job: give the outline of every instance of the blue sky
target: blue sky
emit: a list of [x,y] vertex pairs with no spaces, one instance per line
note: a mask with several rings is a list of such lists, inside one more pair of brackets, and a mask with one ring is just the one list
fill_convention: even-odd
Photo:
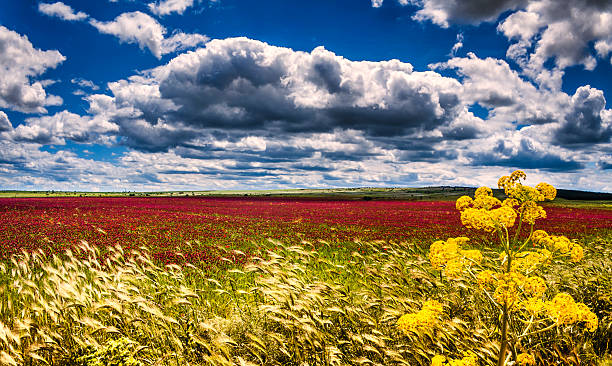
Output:
[[495,185],[496,178],[515,169],[526,170],[530,184],[544,180],[558,187],[612,192],[612,110],[608,101],[612,92],[612,1],[574,0],[382,0],[300,1],[174,0],[24,1],[8,0],[0,12],[0,189],[119,191],[352,187],[364,186]]

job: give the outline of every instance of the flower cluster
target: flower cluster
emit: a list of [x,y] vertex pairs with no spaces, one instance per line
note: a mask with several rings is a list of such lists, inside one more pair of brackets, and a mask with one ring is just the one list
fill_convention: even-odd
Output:
[[509,176],[502,176],[498,181],[498,186],[500,189],[504,189],[506,195],[517,200],[521,203],[529,201],[535,201],[540,202],[546,200],[553,200],[556,196],[556,189],[551,185],[547,183],[539,183],[535,188],[523,185],[520,181],[526,179],[526,174],[522,171],[516,170]]
[[569,256],[572,262],[578,262],[582,260],[584,256],[584,251],[583,247],[564,236],[560,236],[548,235],[544,230],[538,230],[533,233],[532,238],[534,244],[538,244],[546,247],[546,249],[554,254],[557,253],[563,256]]
[[542,207],[538,206],[536,202],[541,202],[545,200],[553,200],[556,196],[556,189],[551,185],[547,183],[538,183],[535,188],[523,185],[520,181],[526,178],[525,173],[519,170],[513,172],[510,176],[503,176],[498,181],[498,187],[504,190],[509,199],[503,202],[508,201],[507,205],[511,207],[519,206],[517,210],[520,216],[522,221],[533,225],[537,219],[546,218],[546,213]]
[[486,187],[481,187],[476,190],[474,199],[468,196],[462,196],[456,202],[456,208],[461,211],[461,220],[463,225],[469,228],[490,232],[502,228],[507,228],[513,226],[516,218],[516,213],[510,204],[513,202],[504,202],[504,204],[498,199],[493,197],[491,188]]
[[545,302],[544,308],[550,317],[555,321],[557,325],[567,325],[579,322],[584,322],[589,331],[593,332],[597,329],[598,323],[598,318],[584,303],[576,303],[570,295],[565,293],[561,293],[555,296],[553,300]]
[[416,313],[404,314],[397,322],[398,328],[406,334],[415,333],[419,334],[431,331],[433,329],[439,325],[441,316],[443,312],[443,308],[441,304],[435,300],[425,301],[421,310]]
[[439,355],[434,356],[431,361],[431,366],[478,366],[477,356],[469,351],[462,359],[457,359],[455,360],[451,359],[447,359],[445,356]]
[[481,263],[483,258],[482,253],[478,250],[463,250],[460,246],[470,240],[466,237],[458,237],[456,238],[450,238],[446,241],[435,241],[430,247],[429,258],[433,267],[437,269],[443,269],[445,276],[449,278],[456,278],[460,277],[465,266],[469,266],[475,263]]
[[499,273],[489,270],[485,270],[477,273],[477,281],[481,289],[489,290],[493,292],[493,298],[497,303],[506,305],[511,308],[520,302],[522,304],[526,303],[521,298],[526,298],[528,303],[530,298],[539,298],[543,295],[547,288],[545,281],[540,277],[534,276],[528,277],[516,271],[504,273]]
[[536,362],[534,356],[530,354],[524,353],[520,353],[517,357],[516,363],[520,366],[535,366]]

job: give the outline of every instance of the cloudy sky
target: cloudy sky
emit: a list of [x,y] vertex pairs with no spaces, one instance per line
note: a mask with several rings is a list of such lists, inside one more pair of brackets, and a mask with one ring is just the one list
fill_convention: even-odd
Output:
[[543,180],[562,188],[612,192],[612,84],[612,0],[256,0],[64,0],[4,0],[0,12],[0,189],[116,191],[354,187],[361,186],[494,185],[498,177],[518,168],[526,170],[530,184]]

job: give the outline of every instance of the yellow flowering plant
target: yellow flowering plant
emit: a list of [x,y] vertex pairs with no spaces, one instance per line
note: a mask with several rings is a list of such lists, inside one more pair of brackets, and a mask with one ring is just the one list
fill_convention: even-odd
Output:
[[[497,237],[500,245],[492,248],[495,255],[483,255],[482,251],[466,248],[469,238],[465,237],[451,238],[434,242],[430,247],[429,260],[434,269],[440,270],[441,275],[451,280],[462,278],[474,282],[485,297],[500,314],[497,326],[499,337],[499,353],[497,359],[497,366],[507,365],[511,360],[514,365],[536,365],[534,354],[521,352],[533,336],[561,327],[579,323],[585,326],[587,331],[594,332],[598,325],[597,316],[584,304],[575,302],[569,294],[559,293],[552,300],[546,301],[545,296],[548,287],[546,281],[537,274],[554,261],[563,260],[578,262],[584,257],[584,248],[564,236],[550,235],[542,230],[534,230],[535,222],[546,217],[546,212],[538,203],[554,199],[557,191],[551,184],[540,183],[533,188],[522,183],[526,178],[525,173],[517,169],[510,176],[500,177],[498,187],[503,190],[507,198],[502,201],[493,196],[493,191],[486,186],[476,189],[474,197],[462,196],[456,202],[456,208],[460,211],[462,224],[467,228],[489,232]],[[431,359],[432,365],[446,365],[446,358],[440,354]],[[447,364],[465,364],[460,360],[449,360]],[[468,364],[476,364],[476,360],[470,360]]]

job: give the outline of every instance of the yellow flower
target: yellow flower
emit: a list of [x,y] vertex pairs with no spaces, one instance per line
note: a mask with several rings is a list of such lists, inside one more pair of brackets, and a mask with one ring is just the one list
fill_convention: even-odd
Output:
[[549,315],[558,325],[571,324],[578,322],[585,322],[588,331],[594,332],[597,328],[598,324],[598,318],[584,303],[576,303],[570,295],[565,293],[560,293],[551,301],[546,302],[545,306]]
[[448,364],[450,366],[476,366],[478,365],[477,356],[470,352],[460,360],[450,360]]
[[578,303],[576,306],[576,310],[577,316],[579,321],[582,321],[586,323],[587,328],[590,332],[594,332],[598,326],[598,319],[596,315],[592,312],[590,310],[586,305],[582,303]]
[[492,284],[495,283],[496,279],[494,275],[494,272],[490,270],[483,270],[477,274],[477,282],[480,288],[484,288],[484,287]]
[[483,230],[489,232],[493,231],[498,228],[509,227],[513,226],[516,218],[516,213],[511,207],[503,206],[495,209],[489,210],[481,208],[466,208],[461,214],[461,221],[464,226],[478,230]]
[[549,257],[550,252],[544,249],[540,251],[545,251],[549,253],[549,254],[538,252],[521,252],[516,254],[516,258],[512,262],[512,270],[515,270],[527,273],[535,270],[539,266],[548,262],[550,258]]
[[431,361],[431,366],[444,366],[446,359],[444,356],[440,355],[437,355],[433,357]]
[[438,240],[431,244],[428,257],[433,267],[439,269],[445,264],[448,259],[446,256],[446,244],[443,240]]
[[525,278],[522,274],[515,272],[510,272],[501,275],[497,282],[495,291],[493,297],[497,302],[501,304],[505,304],[509,307],[511,307],[518,301],[519,297],[519,288],[524,284]]
[[447,262],[459,256],[459,248],[457,240],[450,240],[450,239],[445,242],[440,240],[433,243],[430,247],[429,258],[431,263],[433,267],[439,269],[443,267]]
[[567,237],[563,236],[549,236],[547,241],[544,242],[554,251],[557,251],[563,254],[568,254],[574,245]]
[[430,331],[438,326],[440,322],[440,317],[443,312],[443,308],[441,304],[435,300],[425,301],[421,310],[417,313],[405,314],[397,320],[398,328],[406,334],[414,333],[421,334]]
[[509,189],[508,195],[516,199],[520,202],[534,201],[538,202],[544,200],[544,195],[534,188],[518,184],[513,187]]
[[490,211],[490,215],[495,223],[502,227],[508,228],[513,226],[515,222],[517,214],[515,210],[510,207],[506,206],[499,207],[501,208],[494,209]]
[[524,291],[529,295],[535,297],[539,297],[543,295],[547,287],[545,281],[541,277],[533,276],[525,280],[524,287]]
[[500,200],[494,197],[487,195],[479,195],[481,196],[476,196],[475,200],[473,202],[473,207],[478,208],[480,208],[488,210],[492,209],[494,207],[502,205]]
[[516,182],[522,179],[522,180],[526,179],[526,175],[523,171],[519,170],[516,170],[511,173],[510,178],[511,181]]
[[462,196],[456,200],[456,208],[460,211],[462,211],[467,208],[472,206],[473,202],[473,200],[471,197],[467,196]]
[[574,262],[578,262],[582,260],[584,256],[584,251],[582,247],[580,245],[574,244],[574,245],[571,250],[571,261]]
[[481,251],[477,250],[461,250],[460,253],[465,259],[468,259],[464,262],[467,264],[471,264],[472,262],[481,263],[483,259],[483,256]]
[[534,244],[539,244],[542,239],[549,236],[548,235],[544,230],[537,230],[533,232],[531,237]]
[[445,362],[447,359],[446,357],[439,355],[434,356],[431,361],[431,366],[478,366],[477,356],[473,352],[468,352],[462,359],[448,359],[448,364]]
[[546,213],[542,207],[537,205],[534,201],[526,201],[520,206],[519,210],[522,214],[522,221],[530,224],[534,224],[536,220],[542,218],[546,218]]
[[505,206],[513,208],[514,207],[519,205],[519,203],[516,199],[512,198],[507,198],[502,202],[502,206]]
[[492,196],[492,190],[488,187],[486,187],[482,186],[484,187],[479,187],[475,192],[475,197],[477,198],[481,196]]
[[534,356],[530,354],[524,353],[520,353],[517,357],[517,364],[520,366],[535,366],[536,362]]
[[536,184],[536,189],[543,195],[545,199],[549,200],[553,200],[556,196],[557,191],[556,190],[553,186],[547,183],[542,182],[537,185]]
[[521,302],[521,307],[523,308],[531,314],[536,315],[541,312],[544,308],[545,304],[540,298],[532,297]]
[[443,269],[444,276],[455,279],[460,278],[463,271],[463,266],[473,264],[473,261],[478,262],[482,261],[482,253],[477,250],[462,250],[461,245],[469,241],[469,238],[465,237],[458,237],[456,238],[449,238],[445,241],[440,240],[435,242],[430,246],[429,259],[433,267],[437,269]]
[[503,176],[499,178],[498,183],[498,188],[503,189],[504,189],[508,186],[511,185],[510,177],[508,176]]
[[569,294],[565,293],[560,293],[555,296],[553,300],[545,302],[545,306],[549,316],[559,325],[566,324],[571,324],[575,323],[578,319],[577,309],[576,304],[574,300]]
[[458,259],[454,259],[447,262],[443,272],[445,276],[452,279],[456,279],[460,278],[463,271],[463,269],[464,265],[462,261]]

